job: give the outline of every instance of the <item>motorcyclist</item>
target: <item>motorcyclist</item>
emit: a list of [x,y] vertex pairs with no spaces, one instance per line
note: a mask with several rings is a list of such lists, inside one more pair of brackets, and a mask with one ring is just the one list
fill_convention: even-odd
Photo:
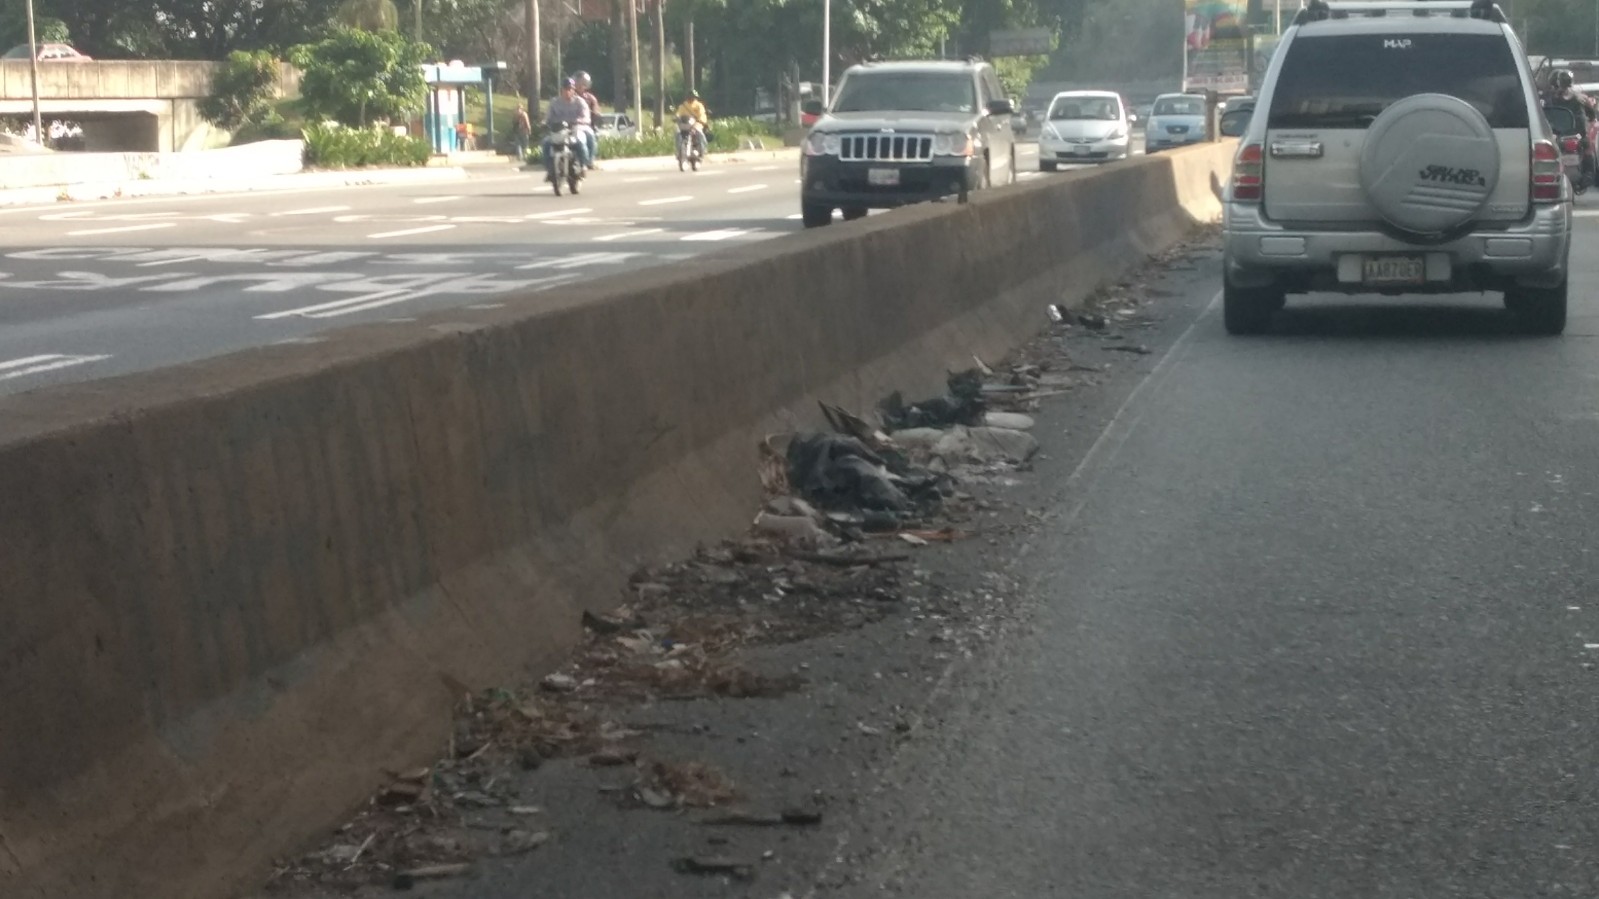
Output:
[[1569,70],[1559,69],[1554,72],[1551,78],[1550,105],[1561,106],[1571,109],[1579,117],[1579,121],[1586,123],[1599,117],[1599,103],[1575,88],[1573,76]]
[[703,157],[708,151],[708,144],[710,124],[708,111],[703,103],[697,90],[692,90],[677,109],[675,115],[680,118],[686,116],[691,118],[699,124],[700,128],[695,137],[700,152]]
[[[602,110],[600,101],[592,91],[592,79],[588,72],[580,70],[571,77],[576,83],[577,93],[583,100],[589,104],[591,113],[591,122],[597,127]],[[597,167],[598,157],[598,137],[597,130],[592,129],[587,133],[588,153],[588,160],[587,167],[592,170]]]
[[590,105],[578,95],[576,81],[568,78],[562,85],[560,96],[550,102],[545,123],[548,131],[542,143],[542,155],[548,181],[554,182],[553,137],[563,124],[570,124],[575,134],[583,138],[576,143],[579,166],[589,168],[587,135],[593,131]]

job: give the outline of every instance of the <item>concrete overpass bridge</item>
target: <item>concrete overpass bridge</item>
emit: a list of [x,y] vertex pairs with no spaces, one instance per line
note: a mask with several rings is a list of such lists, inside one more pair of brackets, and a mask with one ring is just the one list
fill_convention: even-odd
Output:
[[[83,126],[86,150],[109,152],[167,152],[204,148],[213,130],[198,114],[198,102],[209,94],[218,63],[202,61],[119,61],[51,62],[39,64],[41,108],[44,117],[73,120]],[[0,115],[11,116],[33,114],[29,61],[0,61]],[[285,67],[285,79],[293,73]],[[287,87],[280,81],[280,93]]]

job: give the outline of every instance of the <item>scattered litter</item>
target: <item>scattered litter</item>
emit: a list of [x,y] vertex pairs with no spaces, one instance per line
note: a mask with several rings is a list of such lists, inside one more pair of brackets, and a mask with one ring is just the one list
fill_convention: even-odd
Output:
[[471,867],[468,863],[425,866],[402,871],[396,874],[394,880],[394,888],[400,890],[409,890],[421,881],[452,878],[467,873]]
[[1018,413],[996,412],[988,412],[984,418],[984,424],[989,427],[1023,431],[1032,429],[1035,425],[1035,420],[1030,416]]
[[1109,326],[1105,316],[1097,313],[1084,313],[1077,316],[1077,321],[1085,328],[1092,331],[1103,331]]
[[976,368],[963,372],[950,375],[947,381],[948,391],[946,395],[907,405],[899,391],[892,394],[879,405],[884,424],[895,431],[913,428],[928,427],[940,428],[952,425],[975,425],[981,421],[984,408],[982,372]]
[[648,766],[638,791],[641,795],[646,790],[670,798],[671,804],[694,808],[707,808],[725,804],[737,798],[738,794],[731,781],[720,771],[702,762],[672,763],[658,761]]
[[644,626],[644,622],[635,615],[630,608],[624,606],[608,614],[598,614],[585,610],[582,615],[582,623],[588,629],[600,634],[611,634]]
[[899,539],[909,544],[919,546],[925,546],[929,545],[929,541],[915,534],[908,532],[898,534]]
[[812,516],[795,516],[771,514],[764,511],[758,514],[754,522],[754,527],[757,533],[791,542],[814,546],[837,543],[837,539],[822,529]]
[[889,470],[884,459],[856,438],[816,433],[797,436],[789,445],[790,480],[807,498],[828,508],[842,507],[894,511],[909,510],[913,504],[906,490],[925,485],[913,485]]
[[857,728],[861,734],[868,736],[882,736],[884,732],[882,729],[861,722],[857,722]]
[[499,854],[503,856],[524,854],[541,846],[550,839],[550,834],[544,831],[534,832],[519,830],[512,830],[504,835]]
[[1104,348],[1108,351],[1114,351],[1132,353],[1142,355],[1148,355],[1153,352],[1146,346],[1140,345],[1117,345]]
[[673,867],[681,873],[708,875],[729,875],[742,880],[753,879],[755,866],[752,862],[724,856],[689,856],[674,860]]
[[579,685],[576,679],[569,675],[558,673],[552,673],[544,678],[540,684],[548,691],[560,693],[568,693],[576,691]]

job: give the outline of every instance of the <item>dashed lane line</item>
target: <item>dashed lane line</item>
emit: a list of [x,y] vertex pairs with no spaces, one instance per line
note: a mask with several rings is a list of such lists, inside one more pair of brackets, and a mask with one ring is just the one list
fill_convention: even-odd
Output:
[[522,217],[528,220],[540,220],[559,217],[579,215],[594,212],[592,208],[576,208],[535,213],[528,214]]
[[67,236],[85,236],[142,231],[165,229],[175,227],[175,223],[169,222],[154,223],[91,229],[84,229],[66,232]]
[[4,381],[102,361],[112,357],[105,355],[78,355],[45,354],[0,362],[0,381]]
[[637,229],[605,235],[593,239],[598,242],[609,242],[660,233],[664,232],[665,228],[646,228],[644,229]]
[[638,205],[643,206],[651,206],[671,204],[691,201],[695,198],[684,194],[683,196],[668,197],[642,201],[639,201]]
[[720,241],[734,238],[751,233],[755,229],[739,228],[727,228],[686,235],[680,239],[686,241]]
[[455,228],[455,224],[442,224],[369,234],[368,239],[381,239],[410,236],[447,230]]
[[334,213],[347,211],[352,207],[345,205],[323,206],[271,213],[273,217],[286,216],[298,216]]
[[464,199],[458,195],[451,195],[449,196],[441,196],[425,197],[414,199],[413,203],[418,205],[448,202]]
[[730,189],[726,192],[730,194],[741,194],[768,189],[768,185],[764,184],[756,184]]

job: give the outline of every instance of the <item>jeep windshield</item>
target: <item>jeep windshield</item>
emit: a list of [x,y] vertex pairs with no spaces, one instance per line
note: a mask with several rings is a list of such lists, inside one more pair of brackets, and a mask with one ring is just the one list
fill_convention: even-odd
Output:
[[956,72],[867,71],[851,73],[841,86],[832,111],[838,113],[881,111],[901,111],[972,114],[976,108],[976,93],[973,79],[969,74]]
[[1392,103],[1415,94],[1436,93],[1451,95],[1471,103],[1495,129],[1528,129],[1528,112],[1519,71],[1510,46],[1502,36],[1482,34],[1399,33],[1297,37],[1290,45],[1277,81],[1268,118],[1269,129],[1304,128],[1364,129]]

